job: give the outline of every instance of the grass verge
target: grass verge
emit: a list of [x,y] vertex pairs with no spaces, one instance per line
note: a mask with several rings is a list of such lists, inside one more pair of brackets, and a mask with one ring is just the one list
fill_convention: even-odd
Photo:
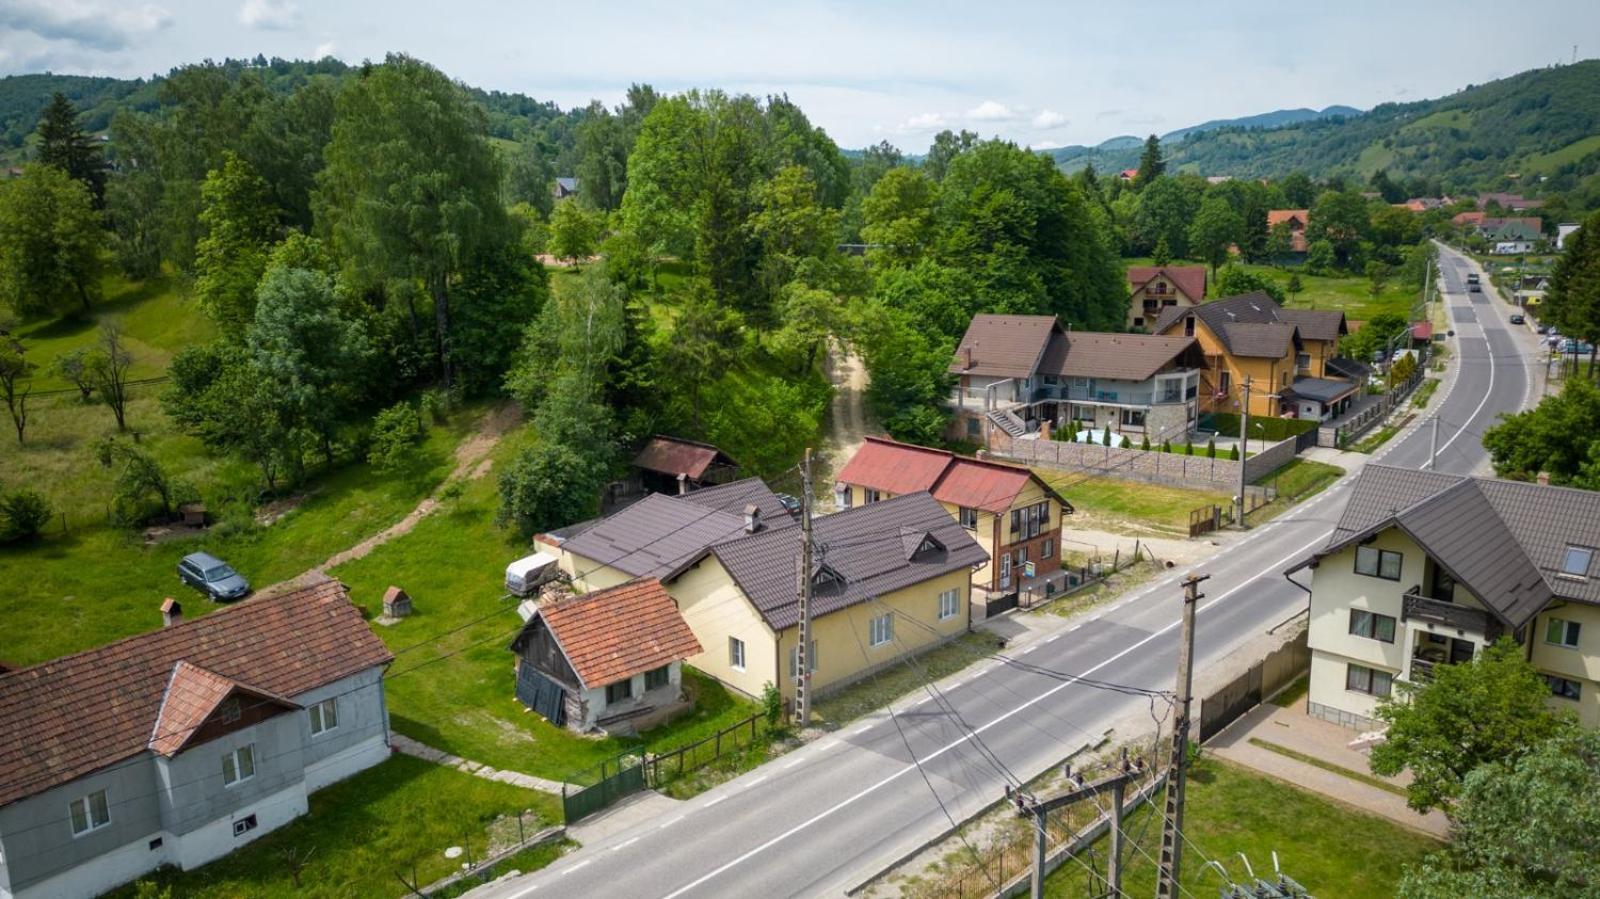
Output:
[[1361,440],[1349,448],[1351,452],[1366,453],[1372,453],[1397,434],[1401,428],[1395,425],[1386,425],[1367,437]]
[[1062,491],[1076,511],[1066,522],[1069,527],[1089,528],[1136,535],[1157,532],[1164,535],[1187,536],[1189,510],[1203,506],[1228,503],[1228,496],[1224,492],[1199,490],[1103,477],[1085,479],[1071,473],[1035,468],[1035,473]]
[[1426,407],[1439,386],[1440,379],[1428,377],[1423,379],[1414,392],[1412,399],[1413,408],[1421,409]]
[[817,700],[813,707],[813,716],[831,725],[840,726],[886,706],[897,698],[965,668],[994,654],[998,649],[996,638],[986,632],[973,632],[964,634],[901,665],[887,668]]
[[1252,737],[1247,741],[1252,745],[1291,759],[1404,798],[1407,794],[1406,790],[1392,783],[1362,772],[1356,771],[1263,739]]
[[1309,675],[1305,675],[1293,682],[1269,701],[1274,705],[1285,708],[1290,708],[1295,706],[1305,699],[1309,691]]
[[1337,466],[1302,458],[1296,458],[1263,481],[1273,483],[1277,490],[1277,498],[1251,513],[1251,519],[1255,523],[1263,523],[1283,513],[1331,485],[1345,474],[1345,470]]
[[[1295,787],[1215,759],[1203,758],[1190,773],[1184,833],[1193,846],[1186,854],[1181,881],[1187,895],[1213,896],[1221,882],[1218,874],[1203,864],[1206,859],[1218,859],[1236,881],[1247,879],[1238,855],[1243,852],[1258,872],[1271,870],[1272,853],[1277,852],[1283,870],[1315,895],[1357,899],[1389,899],[1404,868],[1441,846],[1438,842],[1380,818],[1360,812]],[[1155,894],[1155,866],[1151,860],[1159,849],[1159,805],[1147,805],[1129,817],[1126,832],[1130,840],[1123,888],[1129,896]],[[1063,899],[1084,895],[1087,877],[1085,867],[1070,861],[1047,878],[1045,896]],[[1103,870],[1107,840],[1096,842],[1093,856],[1082,855],[1085,864]]]
[[[164,869],[146,878],[186,899],[215,899],[293,897],[297,899],[331,899],[356,896],[387,897],[403,893],[395,873],[402,871],[426,884],[452,873],[460,863],[444,857],[446,847],[467,845],[477,859],[517,841],[516,815],[522,811],[525,828],[532,831],[559,821],[558,799],[542,793],[476,777],[418,759],[396,755],[381,764],[310,796],[310,813],[212,863],[190,871]],[[548,864],[559,852],[530,854],[525,865]],[[287,862],[289,855],[306,860],[297,878]],[[130,899],[135,893],[131,885],[111,894],[116,899]]]

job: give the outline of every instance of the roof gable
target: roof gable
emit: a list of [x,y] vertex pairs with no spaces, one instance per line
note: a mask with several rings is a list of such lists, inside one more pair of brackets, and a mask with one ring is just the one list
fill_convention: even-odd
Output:
[[1207,270],[1205,265],[1190,265],[1186,266],[1130,266],[1126,274],[1130,292],[1137,292],[1154,280],[1159,276],[1164,276],[1184,295],[1197,303],[1203,300],[1207,279]]
[[714,464],[731,467],[737,464],[719,449],[710,444],[659,434],[652,437],[638,453],[633,462],[636,467],[673,477],[684,475],[693,480],[701,480]]
[[1032,375],[1045,351],[1051,333],[1061,330],[1055,316],[1021,315],[1001,315],[984,313],[974,316],[958,345],[956,357],[949,368],[951,373],[1007,378],[1026,378]]
[[[207,724],[217,724],[225,727],[244,717],[239,712],[239,699],[248,699],[252,707],[275,706],[282,710],[292,710],[300,707],[281,696],[250,687],[181,659],[174,667],[150,738],[149,749],[168,758],[182,751]],[[234,721],[219,712],[231,700],[234,705]]]
[[537,621],[548,629],[584,688],[599,688],[702,652],[701,645],[681,615],[676,604],[657,578],[644,578],[540,607],[511,644],[511,648],[518,651]]
[[[155,735],[177,664],[182,661],[265,696],[291,697],[392,661],[393,656],[368,626],[339,583],[332,580],[276,597],[256,597],[215,612],[89,650],[0,675],[0,772],[0,805],[8,804],[147,751]],[[172,722],[192,722],[193,713],[180,714],[174,706]],[[195,685],[205,687],[210,678],[196,676]]]
[[744,506],[755,503],[762,511],[762,531],[782,530],[795,526],[793,521],[760,479],[748,479],[676,496],[651,494],[595,523],[560,544],[562,550],[635,577],[671,578],[713,544],[745,533]]

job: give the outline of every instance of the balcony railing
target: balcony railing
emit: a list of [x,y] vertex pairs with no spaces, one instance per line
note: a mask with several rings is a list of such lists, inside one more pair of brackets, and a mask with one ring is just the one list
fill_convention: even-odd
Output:
[[1429,622],[1484,635],[1487,639],[1494,623],[1487,612],[1458,604],[1421,596],[1419,587],[1413,587],[1403,594],[1402,619]]

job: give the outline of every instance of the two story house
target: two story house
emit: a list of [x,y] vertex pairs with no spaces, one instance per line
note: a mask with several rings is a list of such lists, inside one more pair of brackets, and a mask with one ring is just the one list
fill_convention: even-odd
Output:
[[998,427],[1014,438],[1035,437],[1041,428],[1058,427],[1073,419],[1085,427],[1148,436],[1153,444],[1165,439],[1180,440],[1192,429],[1198,414],[1197,396],[1204,359],[1194,338],[1066,330],[1054,316],[980,314],[974,317],[960,343],[949,371],[958,377],[950,402],[955,416],[948,436],[988,445],[991,430]]
[[1329,543],[1286,573],[1310,569],[1310,714],[1367,731],[1380,725],[1372,716],[1379,700],[1392,694],[1396,681],[1425,682],[1437,666],[1470,660],[1486,645],[1505,635],[1519,642],[1550,687],[1552,705],[1573,710],[1585,726],[1600,726],[1600,493],[1537,484],[1370,465],[1363,470]]
[[1151,326],[1165,309],[1171,307],[1189,307],[1203,303],[1207,284],[1207,268],[1203,265],[1169,266],[1130,266],[1126,274],[1130,296],[1127,328],[1131,331],[1142,331]]
[[1156,323],[1155,334],[1197,339],[1204,359],[1200,393],[1202,411],[1238,413],[1243,405],[1245,378],[1251,379],[1249,411],[1252,416],[1314,418],[1322,421],[1346,411],[1364,386],[1360,367],[1337,358],[1338,339],[1349,331],[1342,311],[1283,309],[1268,295],[1259,291],[1209,302],[1191,309],[1168,309]]
[[1309,209],[1276,209],[1268,211],[1266,224],[1269,234],[1280,225],[1286,228],[1289,234],[1289,248],[1291,253],[1305,253],[1309,247],[1306,233],[1309,220]]
[[927,491],[983,548],[988,560],[973,571],[973,585],[987,592],[1002,594],[1015,592],[1031,578],[1043,577],[1060,569],[1062,523],[1074,509],[1065,497],[1026,467],[960,456],[950,452],[869,436],[838,474],[835,490],[843,508],[858,507],[908,493]]
[[381,674],[393,658],[336,581],[271,598],[256,598],[187,622],[172,600],[163,607],[168,626],[88,651],[0,674],[0,897],[7,899],[88,899],[169,863],[185,870],[201,866],[307,812],[308,794],[389,758],[388,721]]
[[[542,535],[540,540],[559,555],[559,566],[576,590],[600,590],[640,578],[657,578],[672,598],[702,649],[683,660],[733,689],[756,698],[770,682],[792,698],[797,675],[798,616],[797,583],[800,534],[767,486],[752,479],[675,496],[654,494],[570,535]],[[903,495],[813,520],[811,671],[813,689],[822,693],[961,634],[969,628],[973,569],[989,562],[983,547],[926,492]],[[739,516],[705,504],[708,495],[720,501],[744,503]]]

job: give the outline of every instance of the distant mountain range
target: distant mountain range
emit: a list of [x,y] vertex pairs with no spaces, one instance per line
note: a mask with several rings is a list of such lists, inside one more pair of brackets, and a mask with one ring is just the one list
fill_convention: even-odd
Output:
[[[1445,188],[1542,185],[1544,190],[1569,190],[1600,173],[1600,59],[1533,70],[1429,100],[1382,104],[1366,112],[1338,106],[1322,110],[1285,110],[1247,118],[1207,123],[1161,136],[1170,171],[1239,177],[1279,177],[1297,169],[1318,178],[1336,175],[1365,179],[1381,168],[1393,176],[1438,179]],[[1142,142],[1132,137],[1118,137],[1094,147],[1064,147],[1049,153],[1061,168],[1073,172],[1090,163],[1103,174],[1136,166]]]

